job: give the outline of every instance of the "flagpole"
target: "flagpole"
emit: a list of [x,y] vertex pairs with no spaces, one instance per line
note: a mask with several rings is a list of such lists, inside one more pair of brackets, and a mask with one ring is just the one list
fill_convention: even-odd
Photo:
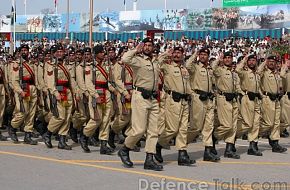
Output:
[[24,4],[25,12],[25,17],[27,14],[27,0],[24,0]]
[[67,21],[66,26],[67,24],[66,29],[66,36],[68,39],[69,35],[69,25],[70,11],[70,0],[67,0]]
[[13,9],[14,7],[13,18],[14,22],[13,23],[13,39],[14,49],[14,53],[16,50],[16,22],[15,24],[16,20],[16,4],[15,0],[13,0]]
[[167,9],[167,0],[164,0],[164,8],[166,12]]
[[127,11],[127,7],[126,0],[124,0],[124,10]]
[[89,45],[91,49],[92,47],[92,37],[93,23],[93,0],[90,0],[90,14],[89,29]]

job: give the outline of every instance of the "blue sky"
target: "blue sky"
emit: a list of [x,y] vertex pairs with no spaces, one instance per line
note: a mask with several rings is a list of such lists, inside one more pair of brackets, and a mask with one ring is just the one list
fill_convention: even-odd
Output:
[[[167,9],[174,9],[187,8],[191,9],[200,8],[209,8],[211,0],[167,0]],[[94,0],[94,10],[99,12],[108,10],[118,10],[116,11],[124,10],[124,3],[123,5],[124,0]],[[27,14],[39,14],[41,10],[45,8],[49,8],[54,9],[54,0],[26,0],[27,4]],[[138,9],[145,9],[149,10],[156,9],[164,9],[164,0],[138,0]],[[71,8],[71,12],[89,12],[89,0],[70,0]],[[10,14],[11,10],[11,0],[0,0],[1,4],[0,9],[0,15]],[[24,0],[16,0],[17,14],[19,15],[24,14]],[[66,12],[66,6],[67,0],[58,0],[58,12],[62,13]],[[127,10],[132,10],[133,0],[126,0],[127,4]],[[221,0],[214,0],[213,6],[217,7],[221,7]]]

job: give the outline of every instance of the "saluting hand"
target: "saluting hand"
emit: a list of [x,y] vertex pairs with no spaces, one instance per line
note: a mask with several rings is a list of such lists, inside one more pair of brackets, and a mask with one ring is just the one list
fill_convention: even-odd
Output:
[[144,43],[139,43],[141,44],[138,44],[136,48],[137,52],[137,53],[141,53],[143,51]]

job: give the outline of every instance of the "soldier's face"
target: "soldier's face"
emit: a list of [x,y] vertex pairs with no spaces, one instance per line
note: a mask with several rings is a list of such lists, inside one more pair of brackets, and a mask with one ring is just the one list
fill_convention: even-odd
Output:
[[152,43],[150,42],[146,42],[144,45],[143,50],[143,54],[147,55],[147,56],[152,54],[154,47]]
[[86,62],[87,62],[91,61],[92,57],[91,53],[87,52],[84,53],[84,58]]
[[44,59],[45,61],[49,61],[51,58],[51,54],[46,54]]
[[223,57],[225,58],[223,59],[224,65],[229,66],[231,66],[233,61],[233,57],[229,56],[225,56],[227,57]]
[[28,56],[29,52],[28,49],[24,48],[22,48],[20,52],[22,54],[20,55],[24,55]]
[[207,53],[201,52],[199,55],[199,59],[201,63],[207,63],[209,58],[209,55]]
[[102,61],[105,59],[105,53],[104,52],[96,54],[96,58]]
[[110,59],[110,60],[114,60],[116,57],[116,53],[114,51],[110,51],[109,50],[108,55]]
[[276,65],[276,61],[271,59],[267,60],[267,66],[270,70],[274,70]]
[[250,69],[254,69],[256,67],[257,63],[256,59],[249,59],[248,62],[248,64],[247,64]]
[[179,62],[183,60],[183,52],[178,50],[175,50],[172,55],[174,63],[175,62]]
[[62,50],[57,50],[55,53],[55,57],[59,59],[63,59],[64,55],[64,51]]
[[82,55],[81,53],[76,53],[76,61],[80,61],[79,62],[81,61],[83,56]]
[[69,61],[74,62],[76,57],[75,54],[69,54]]
[[40,61],[43,61],[44,57],[43,54],[39,54],[38,58],[39,58]]

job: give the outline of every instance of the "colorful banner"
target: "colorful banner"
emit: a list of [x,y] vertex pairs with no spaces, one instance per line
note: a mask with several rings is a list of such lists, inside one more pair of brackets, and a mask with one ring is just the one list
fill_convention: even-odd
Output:
[[4,15],[0,15],[0,32],[11,32],[11,20],[10,15],[8,16]]
[[223,7],[234,7],[251,6],[266,5],[281,4],[290,4],[290,0],[223,0]]

